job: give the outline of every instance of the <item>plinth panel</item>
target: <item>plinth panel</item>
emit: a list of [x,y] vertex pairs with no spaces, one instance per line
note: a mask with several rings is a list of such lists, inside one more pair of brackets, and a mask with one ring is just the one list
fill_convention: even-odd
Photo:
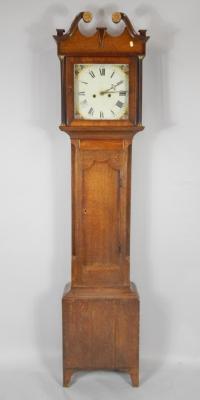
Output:
[[138,372],[139,328],[139,299],[136,290],[127,290],[127,292],[113,292],[108,289],[106,293],[95,291],[87,292],[85,288],[85,292],[81,291],[77,292],[72,291],[64,295],[63,300],[63,348],[64,352],[63,357],[64,370],[115,369],[129,371],[133,369]]

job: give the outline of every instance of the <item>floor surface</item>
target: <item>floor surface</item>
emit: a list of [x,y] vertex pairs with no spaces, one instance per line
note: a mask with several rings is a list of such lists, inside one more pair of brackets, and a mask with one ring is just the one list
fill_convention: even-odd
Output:
[[0,400],[9,400],[13,399],[18,400],[59,400],[63,399],[74,400],[142,400],[142,399],[149,400],[177,400],[200,399],[200,369],[198,366],[184,365],[180,363],[171,365],[159,365],[143,362],[141,366],[141,384],[139,388],[132,387],[129,376],[123,373],[101,371],[93,372],[78,372],[74,374],[69,388],[63,388],[61,380],[61,371],[60,367],[54,372],[56,367],[43,369],[37,371],[30,368],[26,368],[0,371]]

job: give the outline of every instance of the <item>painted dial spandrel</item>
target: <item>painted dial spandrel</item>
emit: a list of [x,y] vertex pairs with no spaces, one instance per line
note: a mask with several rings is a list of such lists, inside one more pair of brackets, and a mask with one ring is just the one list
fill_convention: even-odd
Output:
[[113,120],[128,119],[129,97],[129,64],[74,64],[74,116],[76,119],[105,120]]

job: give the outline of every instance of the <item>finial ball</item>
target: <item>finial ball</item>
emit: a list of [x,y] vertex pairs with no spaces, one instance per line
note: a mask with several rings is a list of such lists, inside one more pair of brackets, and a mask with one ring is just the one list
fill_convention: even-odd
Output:
[[114,12],[112,15],[112,19],[113,23],[119,23],[121,19],[121,13],[119,12]]
[[85,23],[87,23],[91,22],[91,21],[93,17],[92,13],[88,11],[87,11],[83,13],[83,19]]

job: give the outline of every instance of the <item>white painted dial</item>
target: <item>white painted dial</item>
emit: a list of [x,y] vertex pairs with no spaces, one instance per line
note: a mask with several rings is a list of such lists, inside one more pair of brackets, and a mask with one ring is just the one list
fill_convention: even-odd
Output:
[[108,120],[128,119],[129,89],[129,64],[74,64],[74,112],[76,120],[77,119]]

